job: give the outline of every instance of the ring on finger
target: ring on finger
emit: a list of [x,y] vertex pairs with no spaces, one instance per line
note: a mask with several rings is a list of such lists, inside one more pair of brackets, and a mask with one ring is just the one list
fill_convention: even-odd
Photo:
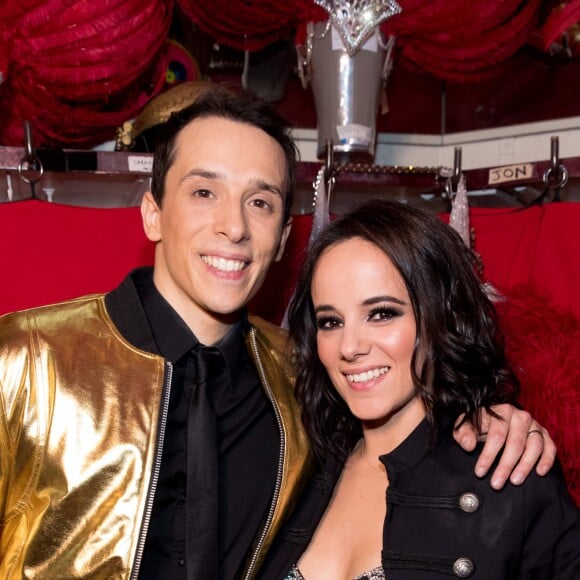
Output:
[[539,434],[542,438],[544,437],[542,431],[538,429],[530,429],[532,430],[528,431],[527,436],[529,436],[531,434],[535,433]]

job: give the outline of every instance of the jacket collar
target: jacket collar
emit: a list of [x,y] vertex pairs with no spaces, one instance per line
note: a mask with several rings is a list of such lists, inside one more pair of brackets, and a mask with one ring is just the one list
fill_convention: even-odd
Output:
[[427,420],[423,419],[408,437],[390,453],[380,456],[381,461],[389,471],[401,471],[419,463],[428,451],[429,433],[429,426]]
[[453,429],[453,422],[450,415],[446,412],[442,412],[437,421],[438,427],[435,431],[434,437],[431,439],[431,430],[428,422],[426,418],[422,420],[409,436],[397,447],[390,453],[380,456],[380,459],[390,473],[402,471],[418,464],[425,456],[433,446],[439,437]]
[[149,275],[152,267],[135,269],[128,275],[118,287],[105,296],[105,304],[110,317],[124,339],[139,349],[155,354],[160,355],[157,347],[146,315],[139,296],[136,285],[139,276]]

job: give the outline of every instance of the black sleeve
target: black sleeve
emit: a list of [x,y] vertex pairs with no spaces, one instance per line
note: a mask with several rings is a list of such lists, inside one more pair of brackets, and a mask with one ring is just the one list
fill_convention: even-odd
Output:
[[525,536],[526,540],[521,560],[520,578],[528,580],[580,580],[580,513],[566,486],[560,462],[556,462],[550,473],[543,478],[531,473],[529,480],[523,487],[525,507],[524,514]]

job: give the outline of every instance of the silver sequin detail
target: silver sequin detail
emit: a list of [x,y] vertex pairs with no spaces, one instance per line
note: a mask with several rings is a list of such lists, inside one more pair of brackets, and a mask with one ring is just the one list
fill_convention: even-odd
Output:
[[349,56],[353,56],[361,47],[383,21],[401,12],[403,8],[394,0],[313,0],[327,11],[331,20],[343,41],[344,47]]

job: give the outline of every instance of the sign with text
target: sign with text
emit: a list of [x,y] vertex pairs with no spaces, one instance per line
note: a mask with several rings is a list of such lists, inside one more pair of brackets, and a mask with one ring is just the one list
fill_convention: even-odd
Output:
[[145,156],[133,155],[128,157],[128,165],[129,171],[133,172],[146,173],[151,173],[152,169],[153,162],[153,158],[151,155]]
[[517,164],[495,168],[490,168],[489,171],[488,181],[489,185],[496,185],[511,182],[525,181],[528,182],[534,178],[534,164],[528,163],[523,163],[521,164]]

